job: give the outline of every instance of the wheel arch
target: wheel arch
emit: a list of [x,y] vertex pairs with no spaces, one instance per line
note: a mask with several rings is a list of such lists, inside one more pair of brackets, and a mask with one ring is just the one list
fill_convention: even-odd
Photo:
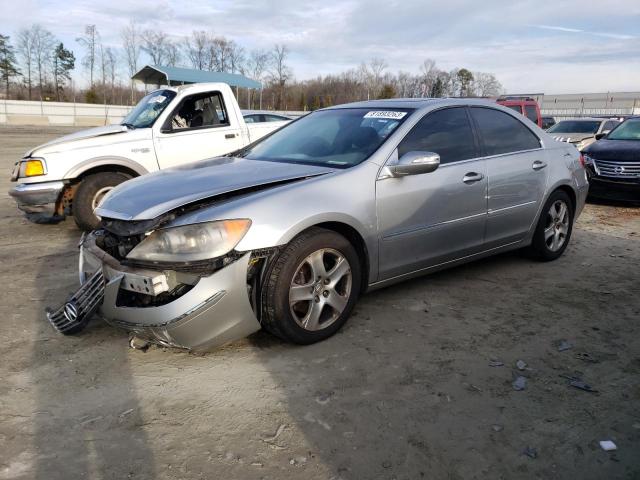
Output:
[[75,166],[65,174],[65,178],[74,179],[81,179],[92,174],[104,172],[115,172],[124,173],[133,177],[139,176],[149,172],[147,169],[137,162],[124,157],[111,157],[98,157],[86,160]]

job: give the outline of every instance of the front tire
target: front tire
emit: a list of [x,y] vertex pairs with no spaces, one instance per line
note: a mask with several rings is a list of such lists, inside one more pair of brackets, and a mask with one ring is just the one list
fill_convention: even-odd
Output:
[[544,206],[537,224],[532,241],[532,243],[528,250],[532,257],[541,261],[551,261],[560,257],[566,249],[571,237],[574,217],[574,209],[573,204],[568,194],[561,190],[556,190],[550,196]]
[[360,292],[361,278],[360,260],[355,249],[347,239],[333,231],[314,227],[300,234],[289,243],[273,263],[265,285],[263,325],[266,330],[287,341],[299,344],[309,344],[323,340],[331,336],[341,328],[351,314]]
[[116,186],[131,178],[124,173],[114,172],[105,172],[90,175],[83,179],[76,192],[73,199],[73,215],[76,223],[79,228],[86,231],[92,230],[98,227],[100,223],[98,217],[94,214],[94,210],[99,204],[105,195]]

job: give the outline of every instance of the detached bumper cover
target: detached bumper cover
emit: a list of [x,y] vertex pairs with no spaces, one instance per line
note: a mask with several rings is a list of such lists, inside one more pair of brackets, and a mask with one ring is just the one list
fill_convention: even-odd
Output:
[[97,247],[90,234],[81,246],[80,261],[81,277],[90,278],[91,272],[102,271],[105,279],[104,298],[98,312],[108,323],[135,333],[139,336],[164,345],[196,350],[210,349],[251,334],[261,328],[249,301],[246,281],[250,252],[209,276],[203,277],[187,292],[169,303],[159,306],[136,307],[118,306],[117,299],[121,284],[128,275],[134,274],[136,270],[120,265],[118,261]]
[[39,216],[52,216],[55,214],[56,204],[65,185],[63,181],[52,181],[54,182],[32,183],[19,183],[8,192],[15,200],[19,209],[28,215]]

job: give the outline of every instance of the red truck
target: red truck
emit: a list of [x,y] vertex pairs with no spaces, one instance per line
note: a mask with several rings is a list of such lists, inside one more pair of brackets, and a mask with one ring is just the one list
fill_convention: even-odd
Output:
[[512,109],[526,116],[530,120],[535,123],[541,128],[543,127],[543,123],[539,106],[536,100],[528,96],[501,96],[495,101],[499,104]]

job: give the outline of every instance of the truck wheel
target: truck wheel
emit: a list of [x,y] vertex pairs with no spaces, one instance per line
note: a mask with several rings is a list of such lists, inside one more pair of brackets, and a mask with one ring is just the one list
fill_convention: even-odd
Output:
[[105,172],[90,175],[83,179],[75,193],[72,206],[74,219],[79,228],[86,231],[92,230],[98,227],[100,222],[98,218],[94,213],[94,209],[98,206],[106,194],[116,186],[130,178],[131,177],[123,173],[113,172]]
[[293,239],[284,249],[274,262],[265,285],[263,326],[274,335],[291,342],[301,344],[310,344],[326,339],[339,330],[349,318],[360,292],[361,272],[358,253],[346,238],[332,231],[319,228],[312,228]]

